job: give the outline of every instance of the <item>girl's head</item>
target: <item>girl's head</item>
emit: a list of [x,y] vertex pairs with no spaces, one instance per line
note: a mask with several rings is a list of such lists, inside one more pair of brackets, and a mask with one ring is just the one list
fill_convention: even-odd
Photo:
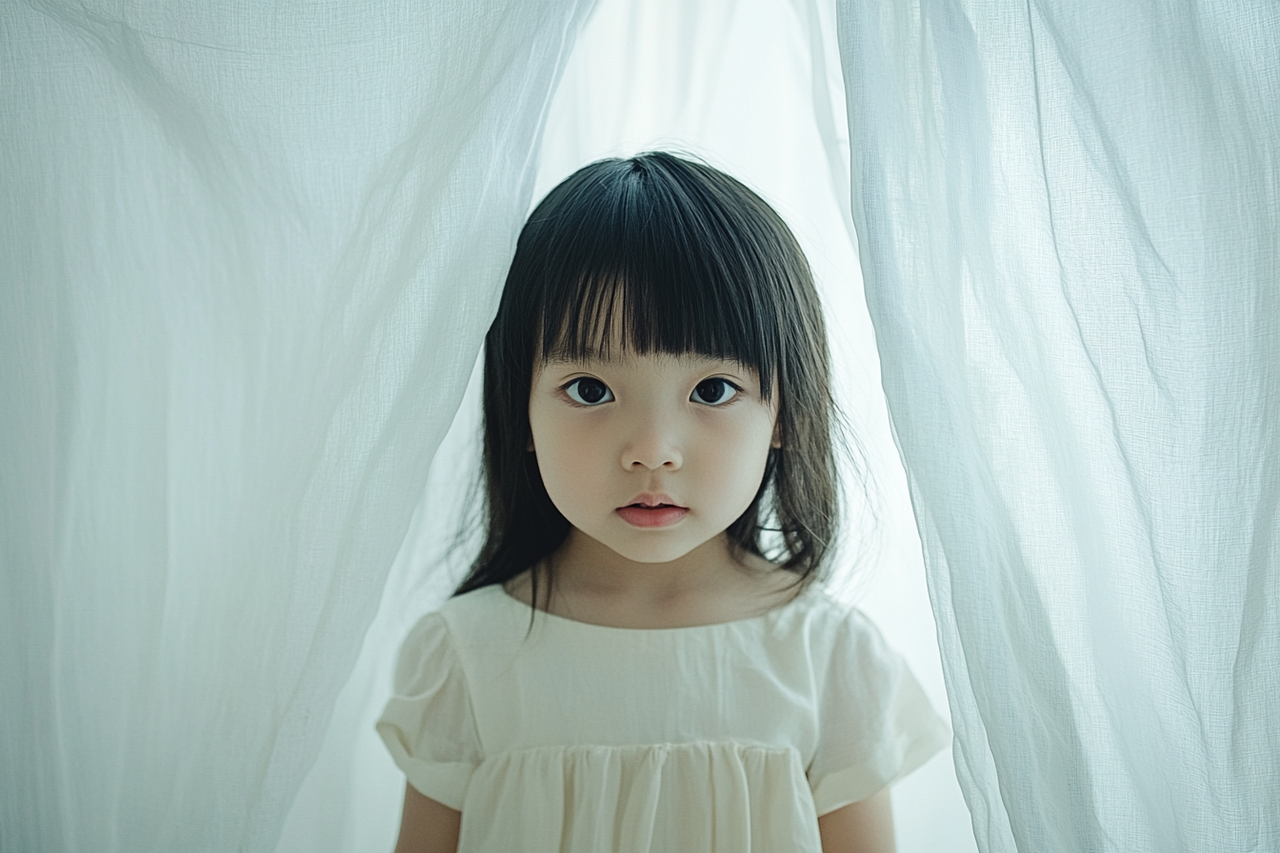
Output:
[[[484,471],[487,530],[481,553],[459,592],[509,580],[556,551],[574,526],[632,559],[654,562],[675,558],[688,543],[724,532],[731,552],[763,556],[807,580],[820,570],[835,533],[838,500],[828,353],[820,306],[807,262],[789,229],[764,201],[736,180],[708,166],[659,152],[592,163],[566,179],[536,207],[520,236],[496,317],[487,335],[484,368]],[[646,518],[613,524],[614,512],[629,502],[684,505],[689,511],[632,512]],[[643,525],[680,519],[654,536]],[[677,399],[665,392],[688,383]],[[648,547],[666,537],[671,547]],[[553,394],[560,402],[540,407]]]

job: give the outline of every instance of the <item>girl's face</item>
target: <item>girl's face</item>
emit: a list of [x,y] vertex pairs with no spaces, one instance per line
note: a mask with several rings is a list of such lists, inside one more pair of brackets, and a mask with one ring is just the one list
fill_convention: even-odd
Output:
[[542,478],[551,500],[573,527],[632,562],[654,563],[674,561],[719,535],[748,508],[760,487],[770,446],[778,446],[776,431],[778,393],[764,403],[756,372],[736,362],[696,355],[624,354],[613,358],[549,362],[535,368],[529,406],[532,443]]

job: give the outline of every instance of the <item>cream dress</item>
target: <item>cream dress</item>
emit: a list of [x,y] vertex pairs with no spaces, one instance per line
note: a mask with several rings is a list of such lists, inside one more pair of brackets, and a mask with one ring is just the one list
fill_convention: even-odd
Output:
[[671,629],[628,629],[592,625],[538,612],[530,632],[530,608],[494,585],[452,599],[414,626],[400,652],[393,695],[376,727],[413,788],[462,813],[458,853],[533,853],[821,851],[816,816],[869,796],[917,767],[949,741],[949,732],[906,667],[864,615],[834,601],[816,585],[765,615],[721,624]]

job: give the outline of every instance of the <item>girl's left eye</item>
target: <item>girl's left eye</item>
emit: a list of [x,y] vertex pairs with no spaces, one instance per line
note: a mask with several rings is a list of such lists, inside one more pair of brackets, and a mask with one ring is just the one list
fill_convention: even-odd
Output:
[[573,380],[564,386],[564,391],[573,402],[585,406],[593,406],[612,401],[613,397],[609,387],[599,380],[589,377],[583,377]]
[[742,390],[726,379],[717,377],[704,380],[696,386],[691,396],[691,400],[707,405],[716,406],[723,405],[736,397]]

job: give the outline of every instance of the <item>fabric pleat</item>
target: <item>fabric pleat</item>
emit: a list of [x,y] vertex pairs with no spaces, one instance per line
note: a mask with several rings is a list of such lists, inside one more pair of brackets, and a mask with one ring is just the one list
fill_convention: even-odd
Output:
[[817,853],[821,850],[812,800],[795,796],[808,792],[803,769],[796,751],[735,743],[691,743],[624,746],[545,747],[506,753],[480,766],[473,778],[464,807],[459,853],[518,849],[523,851],[606,850],[622,853],[655,853],[672,850],[695,850],[713,853],[789,850]]
[[463,393],[533,189],[537,145],[551,92],[591,2],[337,3],[178,0],[163,3],[35,0],[0,4],[0,572],[0,851],[271,851],[361,644],[440,441]]

